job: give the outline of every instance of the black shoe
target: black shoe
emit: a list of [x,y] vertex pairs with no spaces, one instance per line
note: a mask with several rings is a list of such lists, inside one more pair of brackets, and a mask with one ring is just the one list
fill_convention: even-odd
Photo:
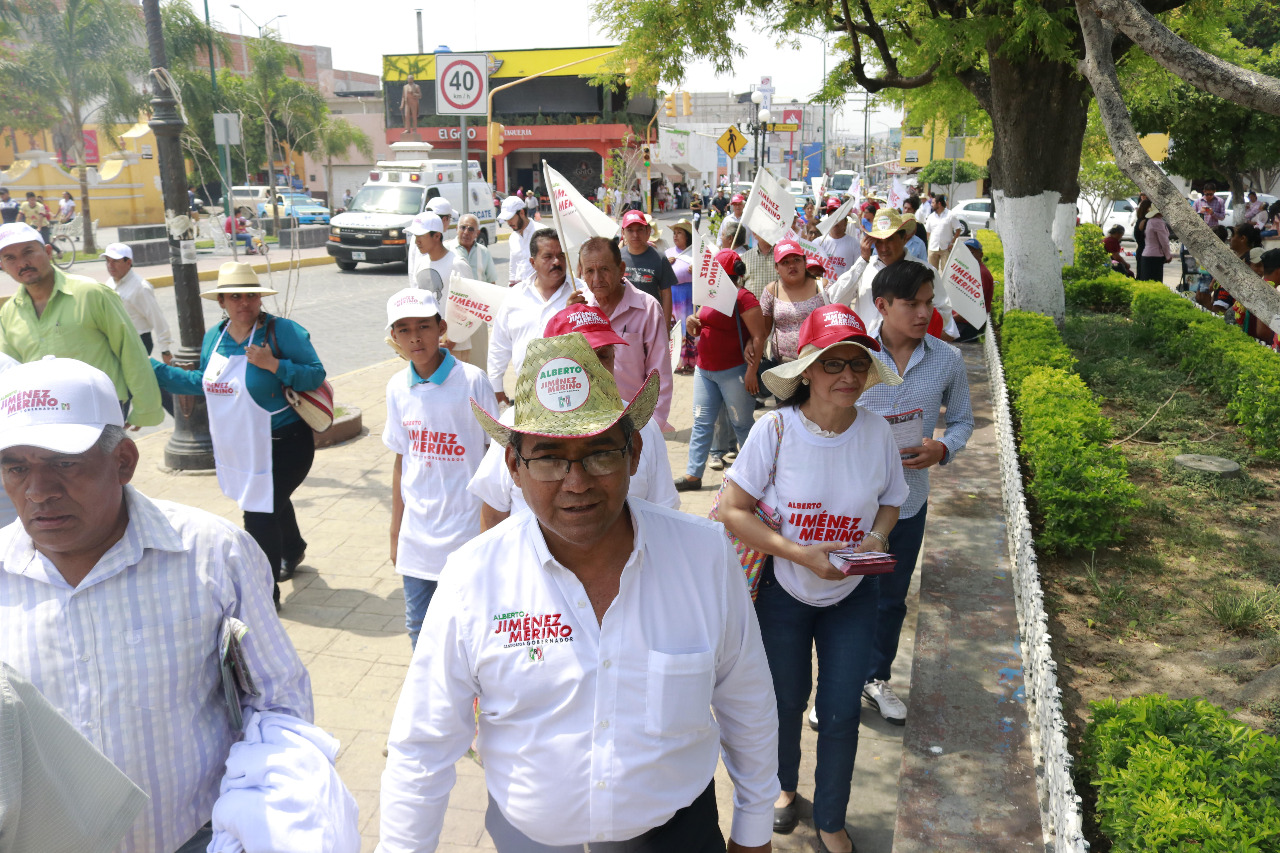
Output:
[[283,581],[291,579],[295,574],[297,569],[305,558],[305,547],[304,550],[295,557],[290,559],[284,559],[280,568],[276,575],[276,581]]
[[780,834],[789,834],[795,829],[799,821],[797,805],[798,795],[785,807],[774,807],[773,832]]
[[[820,832],[816,832],[818,844],[818,850],[822,853],[831,853],[830,849],[826,846],[824,841]],[[857,853],[856,844],[853,844],[851,837],[850,840],[852,847],[852,853]]]
[[702,486],[702,482],[701,478],[697,478],[686,476],[674,481],[674,487],[679,492],[700,490]]

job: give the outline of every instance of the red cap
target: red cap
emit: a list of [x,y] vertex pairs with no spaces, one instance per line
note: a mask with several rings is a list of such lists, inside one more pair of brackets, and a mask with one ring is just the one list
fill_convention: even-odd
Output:
[[803,323],[799,332],[799,351],[802,356],[806,348],[812,346],[821,350],[840,342],[853,342],[861,344],[871,351],[878,351],[882,348],[875,339],[868,335],[865,327],[859,316],[846,306],[837,303],[821,307],[813,311]]
[[722,249],[715,255],[714,259],[728,275],[735,276],[735,266],[742,263],[740,255],[735,251],[731,249]]
[[941,314],[935,307],[927,328],[927,334],[940,339],[944,328],[944,322]]
[[825,273],[824,260],[820,257],[812,255],[806,255],[806,272],[814,272],[820,277]]
[[730,200],[731,204],[745,203],[746,199],[741,193],[735,193]]
[[550,319],[544,331],[544,337],[553,337],[578,332],[583,334],[593,349],[611,345],[628,345],[627,341],[614,331],[606,315],[597,307],[581,304],[564,308]]
[[830,213],[838,210],[842,203],[836,198],[832,197],[827,200],[826,205],[826,211]]
[[622,228],[626,228],[633,224],[648,225],[643,212],[638,210],[631,210],[624,215],[622,221]]
[[797,242],[790,240],[782,240],[774,246],[773,255],[774,262],[777,263],[789,256],[794,255],[805,256],[805,254]]

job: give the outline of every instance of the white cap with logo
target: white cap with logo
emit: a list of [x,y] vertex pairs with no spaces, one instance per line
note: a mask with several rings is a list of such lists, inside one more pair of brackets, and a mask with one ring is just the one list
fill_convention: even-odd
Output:
[[415,288],[405,288],[392,295],[387,302],[387,330],[390,331],[392,326],[399,320],[410,318],[427,318],[439,316],[440,312],[436,298],[430,290]]
[[416,236],[433,232],[444,233],[444,227],[441,218],[433,212],[424,211],[416,215],[406,230],[408,234]]
[[34,241],[38,242],[43,245],[44,241],[39,231],[24,222],[20,223],[16,222],[0,226],[0,251],[12,245]]
[[48,356],[41,360],[16,366],[0,375],[0,450],[16,446],[33,446],[57,453],[76,454],[85,452],[96,442],[107,425],[124,426],[124,419],[114,385],[105,372],[78,360]]
[[497,217],[498,221],[507,222],[519,212],[526,210],[524,201],[516,196],[512,195],[506,198],[502,203],[501,210]]
[[133,260],[133,252],[130,246],[124,243],[112,243],[106,247],[103,253],[106,257],[116,260],[126,259]]
[[453,217],[457,216],[457,212],[448,200],[441,195],[428,202],[427,209],[441,217]]

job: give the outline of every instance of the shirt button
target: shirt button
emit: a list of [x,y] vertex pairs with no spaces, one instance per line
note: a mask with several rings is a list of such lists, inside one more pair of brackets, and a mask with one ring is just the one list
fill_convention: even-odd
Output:
[[611,660],[606,659],[602,663],[603,668],[607,668],[606,669],[611,667]]
[[597,789],[601,789],[601,790],[605,789],[606,785],[607,784],[603,781],[598,781],[596,784]]
[[579,608],[584,607],[586,606],[587,602],[584,600],[580,600],[576,603]]
[[600,728],[605,729],[607,729],[609,725],[608,720],[602,720],[599,724]]
[[90,656],[87,654],[80,656],[80,660],[83,662],[87,662],[90,661]]

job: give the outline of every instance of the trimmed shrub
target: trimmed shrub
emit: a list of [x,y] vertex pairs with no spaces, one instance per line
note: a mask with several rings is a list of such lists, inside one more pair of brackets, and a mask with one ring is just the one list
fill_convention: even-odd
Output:
[[1130,512],[1138,505],[1133,484],[1129,481],[1126,461],[1118,449],[1107,446],[1112,437],[1111,424],[1080,377],[1056,367],[1033,368],[1022,382],[1014,405],[1020,420],[1020,451],[1031,475],[1026,489],[1042,519],[1042,529],[1036,536],[1036,545],[1048,553],[1075,548],[1093,549],[1114,543],[1122,537]]
[[1064,269],[1064,280],[1065,300],[1067,305],[1090,310],[1101,313],[1127,313],[1133,298],[1133,280],[1117,272],[1109,272],[1100,277],[1068,279],[1065,274],[1070,267]]
[[1280,741],[1230,718],[1225,711],[1202,699],[1174,700],[1158,694],[1130,698],[1118,703],[1110,699],[1091,704],[1092,718],[1083,740],[1084,758],[1098,792],[1096,812],[1100,827],[1118,851],[1196,851],[1200,853],[1233,853],[1237,851],[1280,852]]
[[1007,385],[1015,399],[1019,396],[1023,380],[1036,368],[1053,367],[1069,372],[1074,370],[1076,360],[1063,342],[1056,326],[1051,318],[1038,314],[1015,310],[1007,312],[1001,331],[1001,347]]
[[1075,254],[1075,266],[1064,269],[1064,278],[1079,279],[1094,279],[1104,277],[1110,270],[1110,257],[1103,245],[1104,236],[1100,227],[1089,222],[1077,226],[1073,237]]
[[1195,304],[1171,292],[1161,282],[1137,281],[1131,284],[1133,295],[1130,307],[1131,318],[1140,331],[1139,339],[1146,343],[1154,344],[1161,353],[1170,357],[1181,358],[1181,346],[1177,340],[1192,322],[1206,316]]
[[983,247],[984,257],[983,261],[991,273],[994,281],[994,291],[990,316],[990,321],[993,326],[999,326],[1003,324],[1004,306],[1004,259],[1002,242],[995,231],[987,229],[979,229],[975,235]]

